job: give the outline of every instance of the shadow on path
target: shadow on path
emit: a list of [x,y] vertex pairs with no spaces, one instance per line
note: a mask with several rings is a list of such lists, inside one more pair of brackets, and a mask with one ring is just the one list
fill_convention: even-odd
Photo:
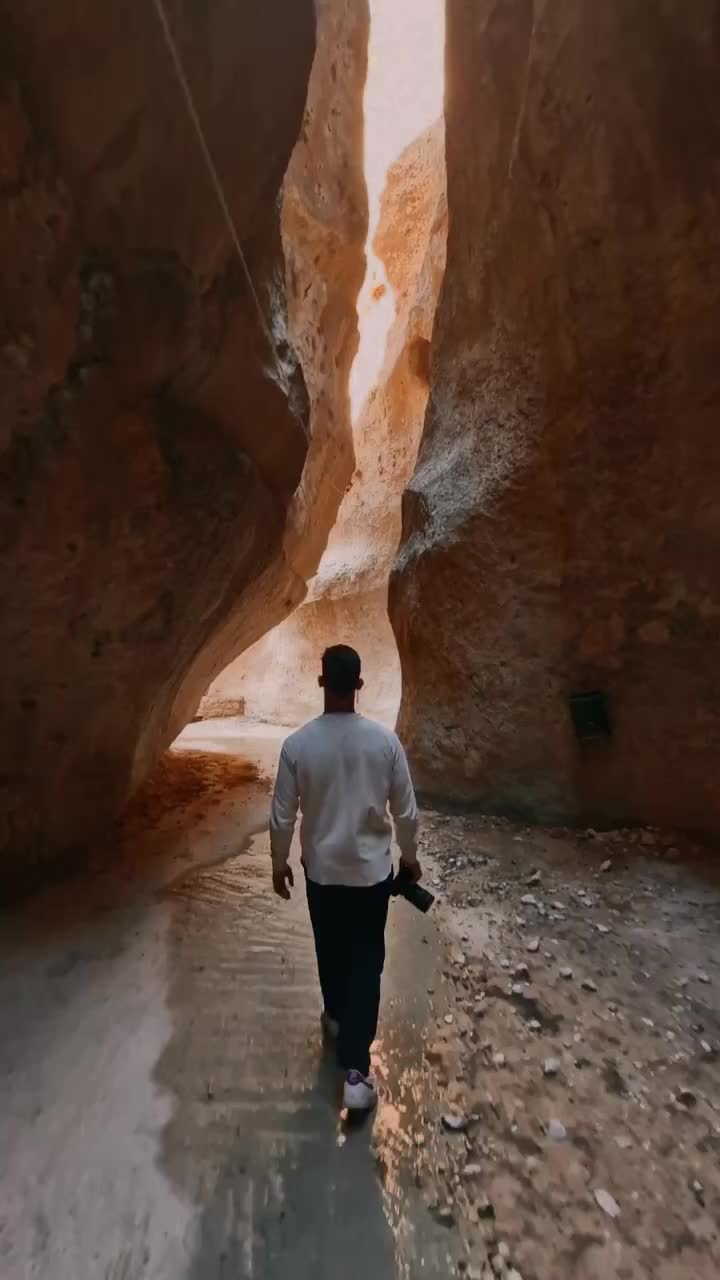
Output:
[[[287,1280],[288,1276],[326,1280],[415,1276],[417,1266],[427,1278],[448,1274],[445,1239],[434,1241],[429,1218],[411,1182],[412,1112],[405,1098],[412,1092],[413,1074],[407,1063],[397,1072],[390,1051],[378,1065],[385,1072],[384,1099],[375,1121],[345,1134],[338,1120],[336,1072],[319,1042],[319,999],[311,937],[303,891],[297,892],[289,908],[270,897],[264,836],[248,855],[191,878],[170,890],[173,914],[169,935],[169,1004],[175,1030],[159,1062],[155,1080],[176,1099],[161,1145],[161,1167],[200,1207],[191,1253],[190,1280]],[[424,977],[411,962],[405,932],[417,923],[406,916],[391,933],[387,997],[392,1007],[393,971],[410,962],[416,988]],[[421,1054],[413,998],[404,1003],[402,1026]],[[432,962],[416,934],[412,940],[425,965]],[[393,967],[393,937],[404,955]]]

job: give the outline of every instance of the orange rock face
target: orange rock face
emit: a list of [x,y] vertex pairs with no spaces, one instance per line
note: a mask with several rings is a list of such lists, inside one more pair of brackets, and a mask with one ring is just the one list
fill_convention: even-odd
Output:
[[[388,174],[374,246],[393,290],[395,311],[379,375],[354,427],[356,469],[305,602],[280,626],[249,650],[216,683],[215,688],[245,696],[248,715],[291,725],[318,713],[322,701],[316,683],[321,652],[329,643],[349,642],[361,651],[365,686],[359,705],[365,714],[394,724],[400,693],[399,661],[387,612],[387,580],[400,536],[400,498],[412,473],[429,390],[428,357],[433,319],[444,266],[446,215],[442,124],[437,124],[410,145]],[[370,296],[382,286],[367,285]]]
[[[367,273],[358,301],[361,341],[350,379],[355,470],[303,605],[274,631],[267,635],[217,679],[213,693],[244,698],[249,716],[292,725],[316,714],[322,704],[316,681],[322,649],[338,640],[355,645],[362,654],[365,685],[360,704],[364,713],[394,724],[400,693],[399,659],[387,613],[387,580],[400,535],[400,496],[413,470],[429,389],[429,352],[434,314],[444,266],[447,217],[445,196],[444,127],[436,117],[442,106],[442,13],[437,0],[418,0],[411,32],[394,6],[374,4],[369,78],[365,96],[365,173],[370,201],[370,236]],[[347,17],[331,1],[319,10],[317,76],[321,86]],[[329,410],[341,391],[342,419],[347,422],[347,382],[325,386],[324,401]],[[310,157],[328,179],[322,134],[310,137]],[[306,238],[305,263],[317,264],[313,238]],[[320,265],[326,277],[332,266],[323,255]]]
[[[391,587],[391,614],[403,664],[402,731],[423,790],[541,819],[644,820],[720,830],[720,695],[715,657],[720,635],[720,451],[717,355],[720,326],[720,218],[717,7],[713,0],[648,7],[612,0],[508,5],[502,0],[449,0],[447,57],[448,262],[433,348],[431,399],[416,471],[404,500],[403,540]],[[579,742],[569,713],[572,694],[593,691],[606,695],[613,735]]]
[[[7,867],[24,870],[88,835],[113,814],[193,709],[232,645],[249,644],[285,612],[305,588],[287,516],[308,454],[308,394],[288,335],[278,195],[301,123],[314,48],[312,0],[233,6],[167,3],[168,14],[197,114],[235,225],[231,234],[153,4],[50,6],[31,0],[20,6],[3,4],[0,229],[2,324],[0,335],[0,538],[2,542],[2,741],[0,745],[0,843]],[[264,576],[273,582],[261,598],[253,587]]]
[[[278,622],[307,595],[306,581],[315,574],[342,501],[351,481],[355,462],[351,422],[350,373],[358,345],[357,298],[365,273],[368,206],[363,166],[363,93],[366,82],[369,14],[365,0],[317,0],[317,50],[311,76],[302,133],[292,158],[284,186],[283,233],[287,265],[290,334],[301,358],[311,402],[309,450],[301,482],[290,508],[286,533],[287,561],[296,576],[272,622]],[[308,701],[312,696],[313,679],[305,670],[294,632],[306,613],[305,605],[273,630],[266,623],[263,638],[247,650],[247,643],[230,643],[225,652],[241,655],[222,671],[201,703],[201,711],[218,702],[242,699],[250,716],[278,722],[292,722],[298,689],[305,685]],[[264,620],[268,609],[262,603],[279,578],[284,585],[283,567],[276,564],[256,583]],[[317,670],[317,651],[313,651],[313,675]]]

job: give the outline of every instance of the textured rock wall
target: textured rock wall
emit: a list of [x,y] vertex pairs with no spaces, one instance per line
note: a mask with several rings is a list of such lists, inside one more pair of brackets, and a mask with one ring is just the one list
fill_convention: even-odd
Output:
[[[403,541],[391,587],[391,614],[402,659],[404,684],[400,726],[424,790],[542,819],[645,820],[720,831],[720,666],[720,460],[718,354],[720,327],[720,112],[718,99],[720,8],[716,1],[564,0],[448,0],[447,87],[448,263],[434,342],[431,400],[416,471],[404,501]],[[605,690],[615,728],[612,738],[578,746],[567,706],[572,691]]]
[[[429,343],[444,261],[446,218],[444,193],[443,78],[444,0],[414,0],[411,23],[404,7],[393,0],[370,0],[368,76],[364,94],[364,169],[369,215],[366,274],[357,301],[360,340],[350,376],[350,406],[356,461],[355,472],[305,603],[273,633],[266,636],[217,680],[214,692],[246,697],[247,713],[256,718],[295,723],[315,714],[322,701],[315,681],[321,650],[340,639],[356,645],[362,653],[366,686],[361,699],[364,712],[389,722],[395,721],[400,694],[399,658],[387,615],[387,578],[400,534],[400,495],[412,471],[428,393]],[[320,10],[318,60],[322,59],[324,19]],[[322,135],[311,140],[313,149],[322,144]]]
[[444,265],[447,228],[443,123],[437,123],[411,143],[388,172],[374,248],[383,266],[386,283],[378,286],[380,303],[388,287],[393,293],[395,311],[378,377],[354,426],[356,469],[305,602],[280,626],[257,643],[222,675],[213,688],[245,697],[247,713],[255,718],[289,724],[299,723],[318,713],[322,700],[316,684],[321,653],[329,643],[344,642],[356,646],[362,654],[365,685],[360,702],[363,713],[394,724],[400,693],[399,662],[387,611],[387,581],[400,536],[400,497],[412,473],[429,390],[429,352],[433,321]]
[[[294,499],[308,451],[308,403],[303,377],[287,336],[278,193],[300,128],[314,48],[313,1],[197,5],[185,0],[168,2],[168,16],[254,283],[250,289],[190,119],[155,9],[147,0],[101,6],[27,0],[21,6],[0,2],[0,406],[0,645],[2,656],[0,771],[0,841],[5,867],[22,872],[88,835],[121,806],[129,791],[196,707],[201,692],[232,651],[262,635],[304,592],[302,541],[306,518]],[[323,481],[318,474],[299,493],[311,506]],[[335,498],[320,519],[332,523]]]
[[[282,231],[288,265],[288,315],[290,336],[301,358],[311,400],[311,445],[302,480],[289,515],[287,541],[301,590],[286,597],[287,604],[296,605],[305,595],[305,581],[315,573],[354,470],[349,379],[358,344],[357,299],[365,272],[365,245],[368,223],[368,205],[363,166],[363,94],[366,80],[369,21],[368,0],[317,0],[317,44],[302,132],[289,166],[284,189]],[[294,613],[277,631],[264,637],[222,671],[201,703],[202,714],[214,703],[242,699],[250,715],[282,721],[291,713],[283,706],[288,647],[281,642],[296,626]],[[257,588],[266,596],[275,566]],[[225,651],[240,655],[247,644],[234,644]],[[288,611],[286,606],[273,621],[279,622]]]

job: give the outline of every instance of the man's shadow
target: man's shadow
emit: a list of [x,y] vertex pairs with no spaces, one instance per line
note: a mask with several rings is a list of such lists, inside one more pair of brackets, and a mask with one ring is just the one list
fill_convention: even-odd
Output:
[[252,1213],[248,1214],[249,1181],[248,1150],[242,1134],[230,1145],[213,1191],[200,1217],[195,1255],[187,1280],[290,1280],[340,1280],[366,1280],[369,1274],[377,1280],[393,1280],[398,1275],[394,1235],[384,1210],[382,1189],[372,1148],[373,1116],[341,1117],[338,1108],[338,1076],[331,1051],[320,1056],[311,1092],[319,1107],[311,1136],[307,1131],[307,1121],[298,1115],[297,1127],[287,1123],[285,1150],[269,1160],[261,1178],[252,1177]]

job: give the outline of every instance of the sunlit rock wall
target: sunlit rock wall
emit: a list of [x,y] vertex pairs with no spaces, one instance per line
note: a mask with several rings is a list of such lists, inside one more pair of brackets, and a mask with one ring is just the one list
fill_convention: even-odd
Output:
[[[402,9],[392,0],[373,0],[369,75],[365,98],[365,171],[370,209],[368,267],[359,300],[360,344],[350,380],[356,469],[305,603],[275,631],[267,635],[216,681],[213,692],[245,699],[248,716],[293,724],[311,717],[322,706],[317,684],[321,653],[328,644],[346,641],[361,650],[365,683],[359,706],[366,714],[394,724],[400,696],[400,667],[387,612],[387,580],[400,535],[400,496],[413,470],[429,387],[429,355],[434,315],[444,266],[447,225],[442,108],[443,9],[440,0],[418,0],[411,30]],[[323,47],[322,16],[318,44]]]
[[[720,831],[720,673],[720,461],[718,351],[720,328],[719,8],[715,0],[648,5],[629,0],[522,0],[448,0],[447,89],[448,263],[434,340],[431,399],[416,471],[404,500],[403,540],[391,589],[391,614],[403,664],[401,726],[422,789],[541,819],[644,820]],[[606,695],[613,735],[579,743],[568,708],[571,694],[594,691]]]

